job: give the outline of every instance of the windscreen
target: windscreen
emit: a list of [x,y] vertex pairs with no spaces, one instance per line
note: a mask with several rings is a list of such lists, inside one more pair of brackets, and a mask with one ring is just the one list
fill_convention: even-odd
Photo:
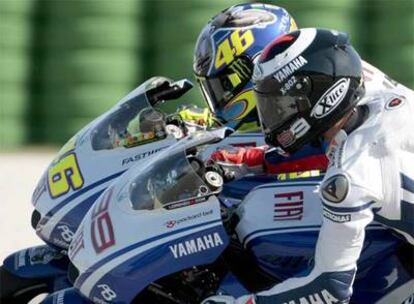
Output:
[[161,208],[168,204],[173,202],[189,200],[204,197],[210,193],[209,189],[197,173],[201,168],[198,162],[194,161],[189,162],[183,150],[179,150],[166,157],[158,158],[153,164],[146,167],[144,172],[140,172],[130,185],[129,194],[133,209],[138,210],[151,210]]
[[93,150],[112,149],[122,147],[128,148],[165,138],[166,137],[165,128],[165,118],[163,114],[153,109],[148,102],[145,94],[140,94],[119,105],[117,109],[111,113],[92,131],[91,139]]

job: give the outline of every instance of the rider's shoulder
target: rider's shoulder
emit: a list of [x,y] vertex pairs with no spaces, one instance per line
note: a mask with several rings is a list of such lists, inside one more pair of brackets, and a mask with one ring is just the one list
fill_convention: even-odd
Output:
[[[366,180],[362,177],[351,170],[347,170],[340,168],[331,167],[328,170],[320,186],[319,193],[325,207],[332,211],[360,211],[362,207],[368,207],[382,201],[381,180],[378,176],[375,180]],[[372,179],[375,176],[371,176]]]

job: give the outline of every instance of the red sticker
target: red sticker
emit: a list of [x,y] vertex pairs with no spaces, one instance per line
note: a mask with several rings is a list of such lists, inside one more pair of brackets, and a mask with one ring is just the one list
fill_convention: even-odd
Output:
[[401,106],[402,104],[403,106],[404,101],[400,98],[393,98],[392,100],[388,101],[385,107],[386,109],[391,110],[395,109]]

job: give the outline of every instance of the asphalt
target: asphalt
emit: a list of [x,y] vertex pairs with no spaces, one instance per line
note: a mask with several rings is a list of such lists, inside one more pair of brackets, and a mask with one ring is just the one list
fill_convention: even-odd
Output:
[[31,204],[31,196],[34,189],[43,172],[51,161],[56,151],[50,150],[46,151],[20,151],[11,153],[0,153],[0,194],[1,198],[0,205],[0,264],[2,264],[4,259],[10,254],[18,250],[43,243],[36,235],[30,224],[31,219],[31,215],[33,208]]

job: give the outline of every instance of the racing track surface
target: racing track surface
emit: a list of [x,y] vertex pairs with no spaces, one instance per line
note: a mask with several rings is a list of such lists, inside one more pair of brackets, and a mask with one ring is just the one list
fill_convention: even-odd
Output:
[[11,253],[24,248],[40,244],[43,243],[36,235],[30,224],[31,220],[31,213],[33,209],[31,203],[31,195],[38,180],[48,164],[52,159],[56,151],[49,149],[50,150],[19,152],[0,152],[0,194],[1,198],[0,203],[0,264],[2,264],[4,258]]

